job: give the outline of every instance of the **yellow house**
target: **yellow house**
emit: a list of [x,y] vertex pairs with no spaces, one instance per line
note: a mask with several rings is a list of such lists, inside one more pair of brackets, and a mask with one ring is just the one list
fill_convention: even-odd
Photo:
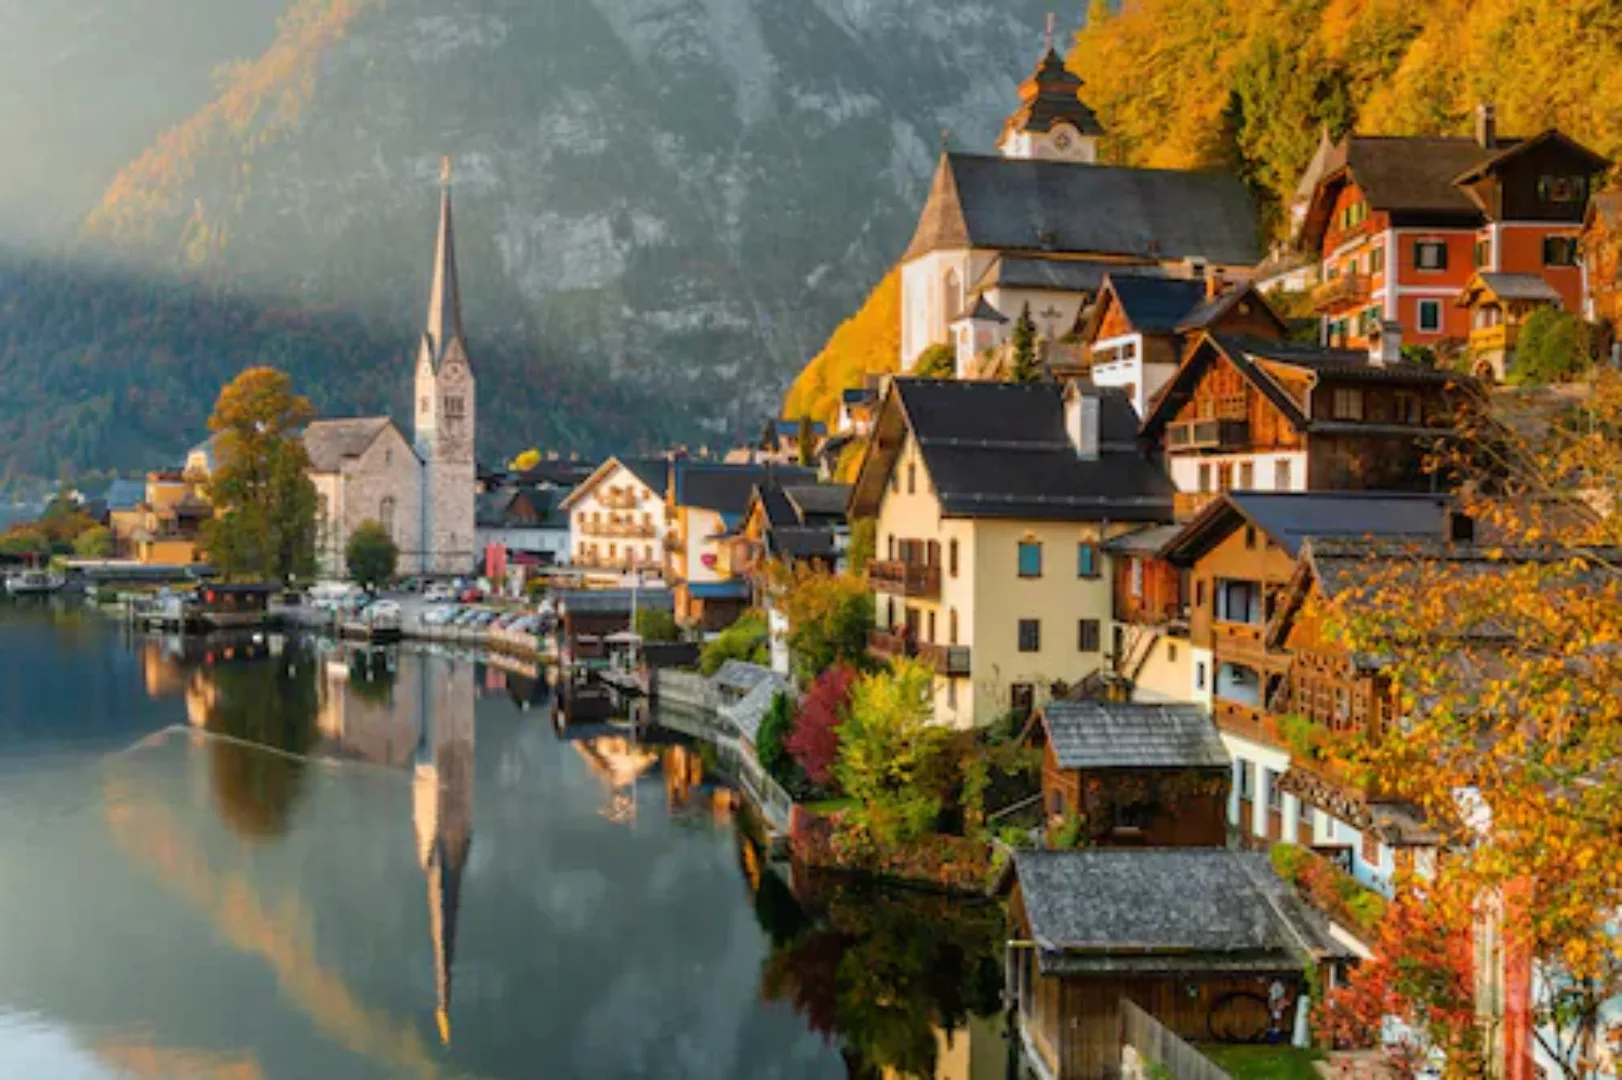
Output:
[[112,511],[109,516],[109,526],[118,555],[149,565],[189,565],[203,560],[200,546],[202,525],[214,515],[205,490],[207,474],[197,472],[188,465],[187,472],[158,471],[147,473],[144,499],[132,508]]
[[1110,557],[1104,542],[1147,524],[1172,521],[1173,486],[1137,446],[1137,417],[1125,392],[1088,387],[897,378],[886,389],[852,495],[851,516],[877,518],[877,557],[868,572],[876,597],[876,623],[869,645],[879,656],[917,655],[935,666],[935,710],[938,721],[956,727],[981,726],[1044,703],[1057,685],[1070,686],[1116,665]]

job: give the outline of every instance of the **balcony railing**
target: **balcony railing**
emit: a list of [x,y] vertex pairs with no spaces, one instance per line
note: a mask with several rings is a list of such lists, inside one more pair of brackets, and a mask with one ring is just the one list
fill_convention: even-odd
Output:
[[1514,348],[1518,338],[1519,327],[1504,323],[1472,329],[1469,338],[1469,349],[1475,353],[1499,352]]
[[608,537],[618,537],[652,539],[657,535],[657,528],[653,523],[618,520],[599,520],[593,521],[589,519],[578,527],[582,535]]
[[875,560],[869,564],[869,580],[876,591],[907,597],[931,599],[939,598],[941,591],[940,566],[889,560]]
[[921,643],[892,632],[875,630],[869,633],[869,652],[881,660],[893,660],[911,657],[922,660],[931,666],[936,674],[946,676],[967,676],[971,674],[972,652],[969,647]]
[[1265,625],[1258,623],[1240,623],[1217,620],[1212,623],[1213,650],[1218,664],[1225,661],[1240,664],[1257,671],[1280,671],[1288,667],[1288,655],[1268,651],[1265,642]]
[[1370,282],[1367,276],[1356,273],[1348,273],[1326,282],[1313,290],[1311,300],[1313,309],[1320,312],[1365,304],[1369,300]]
[[574,567],[630,572],[639,571],[651,571],[662,572],[664,568],[663,560],[655,559],[627,558],[623,556],[611,557],[602,554],[576,553],[571,562]]
[[1218,698],[1213,700],[1213,717],[1220,730],[1261,743],[1280,747],[1284,746],[1275,717],[1258,706],[1251,706]]
[[1249,420],[1221,419],[1202,419],[1177,422],[1167,425],[1167,447],[1171,450],[1189,450],[1220,449],[1237,450],[1246,448],[1250,444]]
[[602,505],[611,509],[627,510],[636,508],[640,505],[642,500],[633,492],[619,489],[611,489],[600,494],[597,499]]

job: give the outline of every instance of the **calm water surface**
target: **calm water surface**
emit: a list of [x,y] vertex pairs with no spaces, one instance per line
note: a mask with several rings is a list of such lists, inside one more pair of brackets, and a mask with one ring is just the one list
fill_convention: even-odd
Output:
[[407,650],[376,663],[312,641],[204,643],[138,637],[82,608],[0,601],[0,1078],[527,1077],[941,1077],[1000,1080],[1008,1075],[996,1011],[1000,915],[927,898],[863,892],[768,866],[700,748],[671,735],[635,741],[606,725],[555,726],[544,684],[479,662]]

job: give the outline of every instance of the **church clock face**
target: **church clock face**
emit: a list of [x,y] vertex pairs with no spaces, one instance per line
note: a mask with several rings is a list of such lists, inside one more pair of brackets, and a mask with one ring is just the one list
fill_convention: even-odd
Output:
[[1056,148],[1062,151],[1067,150],[1071,145],[1072,140],[1070,134],[1067,130],[1060,130],[1053,138],[1053,142]]

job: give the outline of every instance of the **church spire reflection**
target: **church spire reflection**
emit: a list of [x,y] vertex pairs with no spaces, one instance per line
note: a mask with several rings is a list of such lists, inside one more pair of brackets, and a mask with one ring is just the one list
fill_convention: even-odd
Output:
[[462,882],[472,841],[474,726],[474,689],[472,665],[453,663],[441,657],[424,657],[419,667],[423,713],[414,769],[413,814],[419,863],[426,877],[436,989],[436,1021],[442,1042],[449,1044],[452,979]]

